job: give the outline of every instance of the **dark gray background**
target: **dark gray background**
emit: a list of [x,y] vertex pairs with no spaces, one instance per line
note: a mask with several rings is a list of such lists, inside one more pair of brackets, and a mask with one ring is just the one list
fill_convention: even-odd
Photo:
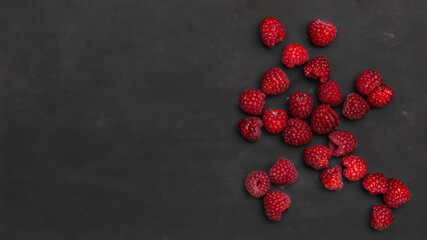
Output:
[[[427,1],[364,1],[230,1],[15,1],[1,0],[0,9],[0,239],[15,239],[420,239],[427,235],[426,221],[427,199],[425,179],[427,171],[426,129]],[[292,82],[290,89],[282,95],[267,98],[267,107],[284,109],[287,96],[298,90],[309,92],[316,99],[317,82],[304,77],[302,67],[286,70],[281,63],[281,53],[285,45],[293,42],[305,45],[311,58],[320,55],[327,56],[332,66],[332,78],[338,82],[344,95],[354,91],[354,81],[358,73],[366,69],[377,69],[395,92],[395,98],[387,107],[370,110],[367,116],[358,121],[343,120],[339,127],[353,132],[360,143],[354,153],[367,159],[370,172],[381,171],[389,178],[396,177],[408,185],[412,196],[410,202],[394,211],[395,221],[387,231],[376,232],[369,227],[369,211],[374,204],[382,202],[380,197],[369,196],[359,182],[345,182],[342,191],[329,192],[320,185],[319,172],[305,166],[301,156],[304,147],[288,147],[280,137],[263,132],[261,140],[255,144],[245,141],[236,130],[237,121],[246,116],[239,108],[237,99],[240,92],[248,88],[257,88],[265,71],[272,67],[282,67]],[[299,172],[299,180],[291,186],[274,186],[291,196],[292,204],[281,222],[269,222],[266,218],[260,200],[250,197],[243,188],[244,177],[253,170],[268,170],[278,157],[287,157],[294,162]],[[334,42],[326,48],[316,48],[307,39],[307,26],[313,18],[328,20],[336,25],[338,34]],[[286,26],[287,38],[273,49],[266,48],[261,42],[258,30],[263,17],[277,17]],[[309,145],[327,144],[326,136],[315,136]],[[340,164],[340,159],[331,159],[331,165]]]

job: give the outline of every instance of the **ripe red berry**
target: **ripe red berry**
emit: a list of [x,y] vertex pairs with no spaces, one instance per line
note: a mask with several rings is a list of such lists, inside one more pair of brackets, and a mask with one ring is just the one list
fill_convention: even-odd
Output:
[[357,141],[354,135],[351,133],[345,130],[336,130],[334,131],[328,135],[329,143],[329,147],[331,151],[332,156],[337,157],[341,157],[350,154],[356,149],[357,145]]
[[337,29],[336,28],[333,24],[326,21],[322,21],[318,19],[313,19],[309,25],[308,31],[309,37],[312,43],[316,46],[323,47],[329,45],[335,38],[337,33]]
[[341,91],[337,83],[333,80],[329,80],[329,81],[325,83],[320,85],[318,88],[318,98],[320,102],[324,104],[328,104],[332,107],[334,107],[339,106],[342,100],[342,96]]
[[387,191],[383,196],[384,203],[389,207],[392,208],[396,208],[404,204],[410,200],[410,194],[409,190],[405,185],[405,184],[395,178],[392,178],[388,180],[388,184]]
[[262,117],[263,125],[266,130],[267,131],[273,134],[276,134],[282,132],[286,126],[287,118],[287,114],[285,111],[281,110],[277,110],[265,109]]
[[361,73],[360,73],[356,79],[355,83],[357,91],[362,95],[367,95],[377,87],[383,82],[383,78],[381,76],[378,71],[372,70],[366,70]]
[[340,190],[343,186],[343,182],[342,178],[341,167],[337,166],[331,166],[322,171],[320,178],[321,178],[321,182],[325,188],[332,191],[336,190]]
[[282,62],[285,66],[289,68],[293,68],[295,66],[301,66],[308,61],[309,57],[307,52],[306,49],[302,46],[298,44],[292,43],[293,44],[288,44],[284,49],[282,55]]
[[312,133],[310,127],[307,123],[300,119],[296,118],[292,118],[288,120],[287,125],[282,134],[282,137],[284,141],[288,144],[292,146],[299,146],[308,144],[311,141],[312,137]]
[[376,204],[372,209],[370,215],[370,226],[374,229],[378,231],[384,230],[389,227],[392,223],[394,219],[394,216],[391,210],[386,205],[382,204]]
[[291,184],[295,182],[297,180],[298,176],[298,172],[295,167],[293,163],[289,160],[285,158],[279,158],[269,171],[270,178],[272,183],[280,185],[287,184]]
[[383,194],[387,192],[387,185],[388,187],[387,179],[384,174],[380,173],[372,173],[365,176],[362,182],[363,187],[368,191],[370,195],[372,195]]
[[265,195],[270,189],[270,180],[269,176],[266,172],[262,171],[254,171],[248,175],[245,180],[245,185],[246,189],[250,195],[254,197],[259,198]]
[[367,114],[369,110],[369,105],[367,101],[357,93],[352,93],[348,95],[343,104],[342,113],[343,116],[351,120],[356,120],[361,118]]
[[277,95],[282,93],[288,89],[290,85],[290,81],[287,77],[287,76],[283,70],[279,68],[271,68],[265,73],[261,82],[261,90],[267,95]]
[[257,117],[247,117],[240,120],[238,125],[238,129],[242,136],[248,140],[249,141],[257,141],[260,139],[261,135],[261,128],[263,124],[261,119]]
[[263,207],[264,205],[265,212],[269,220],[274,221],[280,221],[282,217],[282,213],[283,213],[288,210],[291,204],[291,200],[288,195],[282,192],[275,190],[271,191],[270,191],[264,196],[263,201]]
[[306,77],[317,80],[322,84],[327,82],[330,76],[331,70],[330,64],[329,63],[327,59],[323,56],[319,56],[314,58],[307,62],[307,63],[304,67],[304,72]]
[[392,100],[394,96],[394,92],[391,88],[384,84],[382,84],[369,93],[367,100],[368,104],[372,107],[382,107],[386,105]]
[[305,119],[309,117],[311,114],[313,104],[313,100],[311,96],[307,93],[298,91],[291,94],[288,101],[288,109],[291,116],[295,118]]
[[331,152],[329,148],[325,146],[319,145],[315,145],[317,146],[308,147],[304,150],[303,154],[303,158],[306,164],[316,170],[319,170],[323,168],[328,167],[329,163],[328,159],[331,158]]
[[337,128],[340,122],[340,121],[338,114],[331,108],[331,106],[325,104],[321,104],[314,109],[310,120],[310,124],[313,131],[317,134],[327,134],[331,132]]
[[239,102],[241,109],[245,112],[249,114],[256,115],[261,115],[265,102],[265,98],[266,96],[261,90],[257,89],[249,89],[242,92],[239,98]]
[[260,32],[261,38],[263,43],[270,48],[274,47],[276,43],[279,43],[283,41],[283,40],[286,36],[286,32],[284,27],[281,22],[277,19],[272,17],[268,17],[270,18],[265,18],[262,23],[260,28]]
[[347,178],[348,180],[352,181],[356,181],[364,177],[366,174],[368,170],[368,165],[364,159],[358,156],[353,155],[349,155],[342,158],[342,163],[343,167],[347,167],[343,170],[343,176]]

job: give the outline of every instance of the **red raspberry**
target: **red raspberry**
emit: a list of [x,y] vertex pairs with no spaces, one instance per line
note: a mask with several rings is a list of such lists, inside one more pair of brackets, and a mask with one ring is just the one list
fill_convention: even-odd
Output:
[[326,189],[334,191],[335,190],[339,190],[343,187],[343,183],[341,171],[341,167],[337,166],[331,166],[322,171],[320,178],[323,185]]
[[327,134],[331,132],[337,128],[340,122],[340,121],[338,114],[331,108],[331,106],[325,104],[321,104],[314,109],[310,120],[310,124],[313,131],[317,134]]
[[291,184],[295,182],[297,180],[298,176],[298,172],[295,167],[293,163],[289,160],[285,158],[279,158],[275,164],[272,167],[269,172],[270,178],[272,183],[280,185],[285,184]]
[[245,112],[249,114],[256,115],[261,115],[265,102],[265,98],[266,96],[261,90],[257,89],[249,89],[242,92],[239,98],[239,102],[241,109]]
[[343,170],[343,174],[348,180],[352,181],[356,181],[364,177],[366,174],[368,170],[368,165],[364,159],[358,156],[353,155],[349,155],[342,158],[342,163],[343,167],[348,167]]
[[347,96],[347,97],[343,104],[342,113],[343,116],[351,120],[356,120],[361,118],[367,114],[369,110],[369,105],[367,101],[357,93],[352,93]]
[[308,118],[311,114],[313,104],[313,100],[311,96],[309,94],[302,92],[298,91],[290,95],[288,102],[288,108],[290,115],[296,118],[304,119]]
[[281,110],[277,110],[265,109],[262,117],[263,125],[266,130],[267,131],[273,134],[276,134],[282,132],[286,126],[287,118],[287,114],[285,111]]
[[298,44],[292,43],[294,44],[288,44],[284,49],[282,55],[282,63],[287,66],[285,67],[292,68],[295,66],[301,66],[309,60],[309,57],[307,52],[305,48],[302,46]]
[[372,70],[366,70],[361,73],[360,73],[356,79],[355,83],[357,91],[362,95],[367,95],[377,87],[383,82],[383,78],[381,76],[378,71]]
[[376,195],[380,193],[383,194],[387,192],[387,185],[388,187],[387,179],[384,174],[380,173],[372,173],[365,176],[362,182],[363,187],[368,191],[370,195]]
[[269,176],[266,172],[262,171],[254,171],[248,175],[245,180],[245,185],[246,189],[250,195],[254,197],[259,198],[265,195],[270,189],[270,180]]
[[310,127],[307,123],[300,119],[296,118],[292,118],[288,120],[287,125],[282,134],[282,137],[284,141],[288,144],[292,146],[299,146],[308,144],[311,141],[312,137],[312,133]]
[[286,36],[286,32],[284,27],[280,21],[275,18],[271,17],[267,18],[265,18],[262,23],[260,28],[260,32],[261,38],[263,43],[270,48],[274,47],[276,43],[279,43],[283,41],[283,40]]
[[408,189],[402,182],[397,179],[393,178],[392,178],[388,180],[388,184],[387,191],[383,196],[384,203],[389,207],[392,208],[396,208],[404,204],[410,200],[410,193]]
[[318,88],[318,98],[320,102],[324,104],[328,104],[332,107],[335,107],[340,105],[342,98],[341,90],[340,89],[337,83],[333,80],[329,80],[329,81],[325,83],[320,85]]
[[283,70],[279,68],[271,68],[265,73],[261,82],[261,89],[265,94],[270,95],[277,95],[282,93],[288,89],[290,85],[290,82]]
[[316,145],[316,146],[309,147],[304,150],[303,154],[303,158],[306,164],[316,170],[319,170],[323,168],[328,167],[329,163],[328,159],[331,158],[331,152],[329,148],[325,146],[320,145]]
[[329,143],[329,147],[331,151],[332,156],[337,157],[341,157],[350,154],[356,149],[357,145],[357,141],[354,135],[349,132],[345,130],[336,130],[334,131],[328,135]]
[[261,119],[257,117],[247,117],[240,120],[238,126],[239,131],[243,137],[250,141],[257,141],[260,139],[261,135],[261,128],[263,124]]
[[309,25],[308,33],[311,41],[315,46],[323,47],[326,46],[332,42],[335,38],[337,33],[337,29],[336,28],[333,24],[326,21],[322,21],[318,19],[313,19]]
[[317,80],[322,84],[327,82],[330,76],[331,70],[330,64],[326,58],[322,56],[318,56],[310,60],[304,67],[304,72],[306,77]]
[[372,209],[370,215],[370,226],[374,229],[378,231],[384,230],[389,227],[392,223],[394,219],[394,216],[390,208],[383,204],[376,204]]
[[282,217],[282,213],[283,213],[288,210],[291,204],[291,200],[288,195],[282,192],[275,190],[271,191],[270,191],[264,196],[263,201],[263,207],[264,205],[265,212],[269,220],[274,221],[280,221]]
[[369,93],[367,100],[368,104],[373,107],[382,107],[386,105],[392,100],[394,96],[394,92],[391,88],[384,84],[382,84]]

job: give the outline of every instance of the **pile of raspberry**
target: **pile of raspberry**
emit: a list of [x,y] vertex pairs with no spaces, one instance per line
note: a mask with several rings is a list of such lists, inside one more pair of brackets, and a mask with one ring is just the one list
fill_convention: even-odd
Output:
[[[395,218],[390,208],[396,208],[406,203],[410,198],[409,190],[401,181],[395,178],[387,179],[384,174],[376,172],[368,174],[368,164],[363,158],[352,154],[357,146],[356,137],[348,131],[337,129],[340,123],[340,118],[333,108],[339,106],[342,101],[342,93],[336,81],[330,79],[331,67],[327,59],[323,56],[317,56],[309,60],[308,52],[303,46],[295,43],[291,43],[285,46],[282,55],[282,63],[288,68],[302,65],[306,77],[319,81],[318,92],[319,105],[313,109],[313,98],[307,93],[298,91],[291,94],[287,102],[288,113],[284,110],[264,109],[266,95],[278,95],[289,89],[290,80],[281,68],[270,68],[263,76],[259,89],[247,89],[240,94],[239,101],[240,108],[247,114],[254,115],[241,119],[238,124],[238,129],[242,136],[249,141],[254,142],[261,138],[262,128],[272,134],[281,134],[284,142],[292,146],[300,146],[309,144],[314,133],[318,135],[327,135],[329,140],[329,146],[323,146],[319,145],[307,147],[303,153],[303,160],[310,167],[316,170],[321,170],[320,181],[325,188],[331,191],[340,190],[343,186],[343,176],[350,181],[362,180],[363,187],[372,195],[382,194],[384,203],[373,206],[370,215],[370,226],[376,230],[383,230],[389,227]],[[269,220],[280,221],[283,213],[288,210],[292,202],[288,195],[280,191],[270,189],[270,183],[282,185],[295,183],[299,175],[294,165],[289,159],[280,157],[268,172],[256,171],[249,174],[245,181],[245,187],[249,194],[257,198],[263,198],[264,209]],[[394,92],[390,87],[384,84],[380,73],[374,70],[365,70],[357,76],[355,82],[356,92],[350,93],[344,101],[341,114],[347,119],[356,120],[365,116],[371,107],[378,108],[383,107],[393,100]],[[336,38],[337,28],[331,23],[314,18],[308,26],[308,35],[310,40],[315,46],[322,47],[329,45]],[[267,47],[272,48],[286,38],[286,32],[282,23],[275,18],[270,17],[263,20],[260,29],[261,40]],[[342,157],[341,162],[344,170],[339,166],[328,166],[330,157]]]

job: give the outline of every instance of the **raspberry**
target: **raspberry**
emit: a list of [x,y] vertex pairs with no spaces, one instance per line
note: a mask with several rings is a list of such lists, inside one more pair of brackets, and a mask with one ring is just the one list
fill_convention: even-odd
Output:
[[368,104],[373,107],[382,107],[386,105],[392,100],[394,96],[394,92],[391,88],[384,84],[382,84],[369,93],[367,100]]
[[239,102],[241,109],[245,112],[249,114],[256,115],[261,115],[265,102],[265,98],[266,96],[261,90],[257,89],[249,89],[242,92],[239,98]]
[[331,166],[322,171],[320,178],[323,185],[326,189],[334,191],[335,190],[339,190],[343,187],[343,183],[341,171],[341,167],[337,166]]
[[288,44],[284,49],[282,55],[282,63],[287,66],[285,67],[292,68],[295,66],[301,66],[308,61],[309,57],[307,52],[305,48],[302,46],[298,44],[292,43],[294,44]]
[[367,114],[369,110],[369,105],[367,101],[358,94],[356,93],[352,93],[347,96],[347,97],[343,104],[342,113],[343,116],[351,120],[356,120],[361,118]]
[[288,108],[290,115],[296,118],[304,119],[308,118],[311,114],[313,104],[313,100],[311,96],[307,93],[298,91],[291,94],[288,101]]
[[384,203],[389,207],[392,208],[396,208],[404,204],[410,200],[410,193],[408,189],[402,182],[397,179],[393,178],[392,178],[388,180],[388,184],[387,191],[383,196]]
[[383,78],[381,76],[378,71],[372,70],[366,70],[361,73],[360,73],[356,79],[355,83],[357,91],[362,95],[367,95],[377,87],[383,82]]
[[267,18],[265,18],[262,23],[260,28],[260,32],[261,38],[263,43],[270,48],[274,47],[276,43],[279,43],[283,41],[283,40],[286,36],[286,32],[284,27],[280,21],[275,18],[271,17]]
[[270,189],[270,180],[269,176],[266,172],[262,171],[254,171],[248,175],[245,180],[245,185],[246,189],[250,195],[254,197],[259,198],[265,195]]
[[340,120],[337,113],[331,108],[331,106],[325,104],[321,104],[314,109],[310,120],[310,124],[313,131],[317,134],[327,134],[331,132],[337,128],[340,122]]
[[270,178],[272,183],[280,185],[285,184],[291,184],[295,182],[297,180],[298,176],[298,172],[295,167],[293,163],[289,160],[285,158],[279,158],[275,164],[272,167],[269,172]]
[[329,45],[335,38],[337,33],[337,29],[336,28],[333,24],[326,21],[322,21],[318,19],[313,19],[309,25],[308,33],[311,41],[315,46],[323,47]]
[[247,117],[240,120],[238,126],[239,131],[243,137],[250,141],[257,141],[260,139],[261,135],[261,128],[263,124],[261,119],[257,117]]
[[342,96],[341,91],[337,83],[333,80],[329,80],[329,81],[325,83],[320,85],[318,88],[318,98],[320,102],[324,104],[328,104],[332,107],[334,107],[339,106],[342,100]]
[[282,217],[282,213],[283,213],[288,210],[291,204],[291,200],[288,195],[282,192],[275,190],[271,191],[270,191],[264,196],[263,201],[263,207],[264,205],[265,212],[269,220],[274,221],[280,221]]
[[363,187],[368,191],[370,195],[376,195],[380,193],[383,194],[387,192],[387,185],[388,187],[387,179],[384,174],[380,173],[372,173],[365,176],[362,182]]
[[350,154],[356,149],[357,145],[357,141],[354,135],[349,132],[345,130],[336,130],[334,131],[328,135],[329,143],[329,147],[331,151],[332,156],[337,157],[341,157]]
[[328,61],[325,57],[321,56],[319,56],[312,59],[304,66],[304,70],[305,76],[312,79],[319,80],[320,83],[326,83],[330,77],[331,69],[330,65]]
[[312,137],[312,133],[310,127],[307,123],[300,119],[296,118],[292,118],[288,120],[287,125],[282,134],[282,137],[284,141],[288,144],[292,146],[299,146],[308,144],[311,141]]
[[394,219],[394,216],[390,208],[383,204],[376,204],[372,209],[370,215],[370,226],[374,229],[378,231],[384,230],[389,227],[392,223]]
[[343,167],[348,167],[343,170],[343,176],[347,178],[348,180],[352,181],[356,181],[364,177],[366,174],[368,170],[368,165],[364,159],[358,156],[350,155],[343,157],[342,159],[342,163]]
[[290,85],[290,82],[283,70],[279,68],[271,68],[265,73],[261,82],[261,90],[267,95],[277,95],[282,93],[288,89]]
[[287,118],[287,114],[285,111],[281,110],[277,110],[265,109],[262,117],[263,125],[266,130],[267,131],[273,134],[276,134],[282,132],[286,126]]
[[304,150],[303,154],[303,158],[306,164],[316,170],[319,170],[323,168],[328,167],[329,163],[328,159],[331,158],[331,152],[329,148],[325,146],[320,145],[316,145],[316,146],[309,147]]

